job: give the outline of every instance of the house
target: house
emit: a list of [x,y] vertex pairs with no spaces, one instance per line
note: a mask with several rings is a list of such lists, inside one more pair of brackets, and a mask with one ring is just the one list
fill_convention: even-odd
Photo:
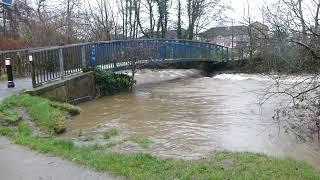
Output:
[[248,26],[236,26],[216,27],[212,28],[206,31],[199,34],[199,36],[200,40],[209,42],[224,46],[231,48],[239,48],[246,47],[250,45],[250,33],[252,38],[252,39],[256,44],[261,45],[267,43],[268,35],[269,28],[265,25],[259,22],[255,22]]

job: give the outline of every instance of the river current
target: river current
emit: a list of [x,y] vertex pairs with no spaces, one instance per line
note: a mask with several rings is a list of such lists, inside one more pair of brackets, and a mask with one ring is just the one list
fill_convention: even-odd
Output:
[[153,153],[166,157],[174,157],[188,159],[200,159],[207,156],[215,150],[244,151],[262,153],[278,157],[292,157],[300,160],[304,160],[320,170],[320,145],[316,142],[305,142],[279,128],[279,124],[272,118],[277,108],[281,107],[282,98],[269,100],[261,106],[259,102],[259,96],[271,81],[267,76],[243,74],[221,74],[210,77],[202,77],[197,70],[142,70],[137,75],[138,82],[132,93],[122,93],[112,96],[81,104],[83,112],[70,120],[67,125],[70,134],[84,128],[91,128],[103,124],[121,128],[138,135],[151,137],[155,143],[152,148]]

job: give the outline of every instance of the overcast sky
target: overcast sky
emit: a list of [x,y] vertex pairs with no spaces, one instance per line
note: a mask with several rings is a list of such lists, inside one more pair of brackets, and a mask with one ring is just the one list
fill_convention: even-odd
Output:
[[[245,8],[247,14],[247,2],[249,2],[250,6],[250,13],[253,18],[254,21],[258,21],[262,22],[263,20],[262,16],[261,15],[260,8],[263,6],[264,2],[270,2],[274,0],[223,0],[223,2],[227,3],[234,10],[226,12],[226,16],[231,19],[230,20],[229,22],[222,23],[224,24],[222,25],[231,25],[231,21],[232,18],[233,20],[234,18],[235,24],[240,24],[240,22],[243,22],[244,10]],[[115,0],[109,0],[110,4],[115,7],[111,10],[114,12],[117,11],[117,7],[116,3],[119,1]],[[172,0],[173,4],[172,5],[171,12],[172,14],[176,14],[176,6],[177,1],[176,0]],[[50,3],[54,4],[58,4],[62,0],[51,0]],[[180,1],[184,4],[183,2],[186,2],[186,0],[182,0]],[[95,0],[90,1],[94,4],[95,4]],[[213,24],[209,26],[214,26],[217,24]],[[88,6],[84,4],[84,8]],[[172,18],[177,18],[174,16],[172,16]],[[118,21],[120,21],[119,17],[118,16]],[[120,13],[116,13],[117,16]],[[176,19],[171,19],[174,20]]]
[[[227,16],[236,20],[234,21],[243,21],[244,12],[244,8],[245,8],[247,12],[247,0],[229,0],[230,2],[230,4],[234,11],[232,14],[231,14]],[[250,5],[250,14],[253,16],[254,20],[260,21],[264,21],[263,20],[260,9],[265,1],[266,0],[248,0],[248,1]],[[269,1],[271,0],[267,0]]]

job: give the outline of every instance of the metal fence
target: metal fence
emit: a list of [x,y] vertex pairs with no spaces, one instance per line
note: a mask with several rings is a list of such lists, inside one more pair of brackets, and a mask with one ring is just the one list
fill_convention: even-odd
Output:
[[[11,56],[14,73],[15,75],[24,76],[31,76],[33,85],[34,88],[48,82],[59,79],[64,79],[66,76],[83,72],[83,70],[89,67],[97,67],[105,69],[115,69],[121,67],[126,67],[130,64],[131,56],[138,55],[139,61],[138,63],[146,63],[150,61],[179,60],[198,61],[227,61],[229,58],[229,53],[228,48],[214,44],[195,41],[183,40],[146,39],[137,39],[133,40],[126,40],[99,42],[76,44],[63,46],[44,48],[9,51],[0,51],[1,64],[0,65],[2,70],[4,66],[4,59]],[[137,48],[144,49],[140,52]]]

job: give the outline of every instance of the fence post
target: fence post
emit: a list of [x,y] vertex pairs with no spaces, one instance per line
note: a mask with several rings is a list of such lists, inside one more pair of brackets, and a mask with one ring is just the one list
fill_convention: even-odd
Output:
[[29,61],[31,66],[31,70],[32,84],[33,88],[37,87],[36,86],[36,85],[35,70],[33,58],[33,57],[30,53],[29,57]]
[[86,45],[82,46],[81,50],[82,62],[82,68],[86,68],[86,51],[85,46]]
[[17,70],[15,71],[19,71],[15,73],[19,73],[19,77],[20,76],[24,75],[22,73],[22,67],[20,66],[22,66],[21,62],[22,64],[21,60],[21,56],[20,52],[17,52],[17,59],[16,57],[17,65]]
[[221,52],[222,58],[222,62],[224,62],[225,61],[224,56],[224,47],[223,46],[219,47],[222,49]]
[[226,47],[227,51],[227,61],[229,61],[229,49],[230,48]]
[[96,48],[95,44],[92,44],[90,50],[90,64],[92,69],[95,69],[96,67]]
[[61,47],[59,50],[59,58],[60,72],[60,77],[63,81],[64,77],[65,74],[64,73],[64,63],[63,54],[63,50]]

